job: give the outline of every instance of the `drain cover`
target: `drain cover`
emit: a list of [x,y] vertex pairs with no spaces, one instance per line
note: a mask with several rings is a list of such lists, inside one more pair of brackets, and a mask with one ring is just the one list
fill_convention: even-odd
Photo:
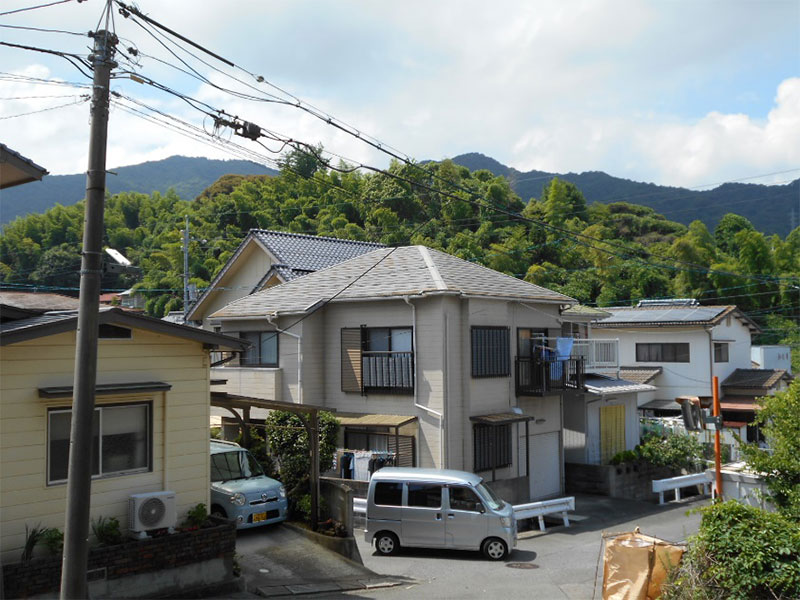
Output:
[[512,562],[505,565],[510,568],[521,569],[537,569],[538,565],[532,563]]

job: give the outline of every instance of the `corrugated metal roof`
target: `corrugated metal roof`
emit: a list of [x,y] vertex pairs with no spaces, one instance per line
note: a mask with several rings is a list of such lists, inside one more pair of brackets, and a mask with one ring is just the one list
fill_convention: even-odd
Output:
[[413,416],[401,415],[371,414],[352,416],[347,417],[341,416],[336,416],[342,426],[362,426],[385,427],[398,427],[416,421],[417,417]]
[[682,407],[673,399],[655,399],[639,406],[639,409],[658,410],[671,410],[679,413]]
[[470,421],[481,424],[492,425],[499,425],[511,423],[529,421],[534,419],[534,417],[530,415],[519,414],[515,413],[497,413],[491,414],[470,417]]
[[211,318],[235,318],[245,316],[260,316],[270,314],[304,312],[308,307],[323,301],[340,301],[388,298],[447,292],[464,295],[564,303],[574,303],[573,299],[564,295],[435,250],[418,246],[408,246],[395,248],[383,248],[237,300],[213,314]]
[[585,390],[591,393],[602,395],[621,393],[629,393],[654,391],[658,388],[654,386],[632,382],[627,380],[600,375],[592,375],[585,376],[584,385]]

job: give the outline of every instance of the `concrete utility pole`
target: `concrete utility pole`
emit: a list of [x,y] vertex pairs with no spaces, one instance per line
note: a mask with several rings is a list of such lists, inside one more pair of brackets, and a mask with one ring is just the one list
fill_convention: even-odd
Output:
[[187,214],[185,217],[185,226],[183,240],[183,319],[183,323],[186,324],[189,307],[189,277],[188,260],[189,238],[189,218]]
[[93,443],[93,419],[97,370],[98,324],[99,299],[102,273],[102,244],[106,171],[106,154],[110,75],[116,64],[113,59],[118,38],[109,30],[98,30],[94,35],[94,49],[91,58],[94,73],[85,214],[76,347],[67,490],[66,513],[60,599],[88,599],[87,581],[88,543]]

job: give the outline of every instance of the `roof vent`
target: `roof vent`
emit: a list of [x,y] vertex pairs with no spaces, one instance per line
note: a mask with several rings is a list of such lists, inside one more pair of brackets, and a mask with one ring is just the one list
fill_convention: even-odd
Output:
[[640,300],[637,305],[637,308],[643,307],[662,306],[700,306],[698,300],[691,298],[676,298],[672,299],[664,299]]

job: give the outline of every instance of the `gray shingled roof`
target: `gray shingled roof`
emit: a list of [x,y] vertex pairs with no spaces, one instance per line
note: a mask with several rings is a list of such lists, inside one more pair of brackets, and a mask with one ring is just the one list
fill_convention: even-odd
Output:
[[724,387],[732,387],[753,388],[770,389],[788,374],[786,370],[770,369],[737,369],[720,384]]
[[40,293],[17,291],[2,290],[0,293],[0,305],[35,312],[44,312],[56,310],[72,310],[78,308],[79,302],[77,298],[53,293]]
[[317,271],[373,250],[384,247],[382,244],[318,236],[291,233],[278,231],[254,229],[249,232],[255,237],[275,255],[278,263],[293,270],[306,271]]
[[213,314],[211,318],[230,318],[271,314],[304,312],[317,303],[328,300],[341,301],[397,297],[435,293],[451,293],[492,298],[506,298],[524,301],[540,301],[569,304],[576,303],[574,299],[487,268],[423,246],[407,246],[396,248],[383,248],[237,300]]
[[657,376],[662,373],[663,367],[659,366],[655,367],[623,367],[625,366],[619,368],[619,376],[624,379],[637,383],[648,384]]
[[229,260],[217,274],[189,311],[187,316],[191,321],[194,312],[217,287],[222,278],[237,260],[247,245],[255,239],[274,256],[276,261],[255,286],[251,293],[258,291],[271,274],[276,273],[286,282],[385,246],[377,243],[260,229],[251,229]]

